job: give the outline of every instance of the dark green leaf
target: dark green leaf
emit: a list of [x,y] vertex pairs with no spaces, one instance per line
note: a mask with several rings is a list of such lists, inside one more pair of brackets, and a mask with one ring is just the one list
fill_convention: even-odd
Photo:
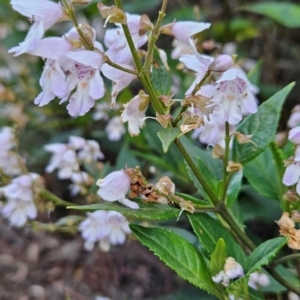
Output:
[[237,130],[239,132],[246,135],[253,135],[251,139],[255,144],[249,143],[239,144],[235,138],[233,146],[233,160],[241,163],[244,165],[253,159],[261,153],[274,138],[282,106],[285,99],[290,92],[293,87],[294,87],[295,83],[291,83],[283,89],[274,95],[260,106],[257,113],[250,115],[243,120],[241,124],[238,125]]
[[154,203],[145,203],[140,201],[136,201],[139,205],[141,209],[131,209],[120,204],[115,202],[109,202],[94,204],[79,206],[70,206],[66,208],[70,209],[81,210],[85,211],[106,210],[111,210],[116,211],[121,213],[127,217],[131,217],[139,219],[159,220],[163,220],[176,219],[180,211],[180,210],[170,206],[162,204]]
[[159,51],[157,47],[155,47],[154,50],[153,55],[153,59],[151,76],[151,80],[156,91],[157,91],[159,95],[168,95],[170,94],[171,84],[171,77],[170,72],[165,66],[160,56]]
[[241,187],[241,183],[243,176],[243,174],[241,170],[233,175],[227,190],[226,206],[229,207],[230,207],[234,204],[236,200]]
[[158,256],[163,261],[179,275],[194,285],[211,293],[215,293],[215,288],[204,259],[196,249],[191,244],[181,237],[172,232],[157,228],[147,228],[137,225],[130,224],[130,228],[139,240]]
[[267,147],[261,154],[256,157],[251,161],[244,167],[244,174],[247,179],[253,188],[262,195],[268,198],[278,200],[282,198],[283,190],[282,180],[283,172],[283,158],[278,151],[279,151],[273,143]]
[[288,238],[284,237],[277,237],[279,238],[274,238],[267,241],[259,245],[248,257],[244,264],[244,269],[246,273],[246,275],[249,275],[254,272],[261,268],[263,266],[268,264],[271,260],[286,243]]
[[240,10],[244,10],[255,13],[261,14],[270,18],[287,27],[294,28],[300,27],[300,5],[294,3],[290,3],[285,1],[281,3],[273,1],[274,2],[266,2],[258,3],[247,5],[240,7]]
[[214,219],[207,214],[201,214],[193,215],[189,214],[188,217],[191,224],[195,233],[198,237],[200,241],[208,252],[212,254],[216,247],[217,243],[220,238],[224,239],[227,249],[227,256],[234,257],[240,264],[245,260],[246,256],[244,252],[240,246],[234,239],[226,229],[222,226],[218,220]]
[[167,128],[160,131],[157,134],[162,143],[163,151],[166,153],[168,150],[172,142],[182,133],[180,129],[181,128],[175,127],[171,128]]

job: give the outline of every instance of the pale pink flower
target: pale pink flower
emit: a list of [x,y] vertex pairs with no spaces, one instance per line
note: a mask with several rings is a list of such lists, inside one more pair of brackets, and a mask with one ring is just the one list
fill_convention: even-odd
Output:
[[169,34],[173,36],[180,42],[186,46],[190,47],[193,49],[195,48],[193,40],[193,36],[202,31],[209,28],[211,24],[209,23],[198,22],[190,21],[179,21],[171,24],[166,25],[165,28],[169,28],[166,30],[169,32],[165,32],[163,27],[163,33],[165,33]]
[[113,141],[119,141],[126,131],[125,127],[120,117],[119,116],[115,116],[109,121],[105,128],[105,130],[107,134],[108,140]]
[[251,92],[251,84],[241,70],[236,68],[231,68],[222,74],[221,76],[214,85],[207,85],[202,87],[197,93],[209,98],[210,98],[210,103],[207,107],[213,108],[213,114],[217,122],[223,123],[227,122],[233,125],[238,124],[242,120],[242,116],[248,114],[252,114],[257,112],[257,105],[255,97]]
[[[131,74],[112,67],[111,66],[107,64],[103,64],[101,70],[103,73],[103,75],[112,81],[111,101],[111,105],[112,107],[115,105],[118,94],[130,84],[136,77],[136,75]],[[134,69],[131,65],[119,64],[123,67],[131,70],[135,70]]]
[[[67,79],[67,83],[69,91],[76,90],[70,97],[68,106],[67,107],[69,114],[74,117],[77,116],[84,116],[94,105],[96,100],[102,98],[105,92],[105,88],[103,80],[100,74],[100,69],[103,63],[103,55],[93,51],[83,50],[66,52],[65,56],[72,61],[67,69],[70,74]],[[60,103],[62,103],[68,100],[69,96],[67,96],[62,99]]]
[[148,105],[142,110],[140,110],[141,101],[143,101],[143,99],[138,95],[137,95],[127,103],[124,106],[124,110],[122,114],[121,115],[121,119],[124,123],[128,121],[128,129],[131,136],[135,136],[140,134],[140,130],[144,125],[145,112],[146,112]]
[[[133,60],[131,52],[129,47],[123,30],[120,24],[116,24],[117,28],[110,29],[106,30],[105,38],[104,39],[104,43],[108,48],[106,55],[114,62],[127,65],[131,64]],[[139,35],[141,15],[131,14],[126,13],[127,25],[129,29],[133,42],[136,48],[137,49],[143,46],[147,41],[147,34]]]
[[27,35],[25,40],[17,46],[10,49],[8,53],[12,53],[16,56],[34,49],[43,36],[45,31],[51,27],[57,22],[64,17],[64,11],[63,7],[59,4],[51,1],[45,0],[29,0],[25,1],[21,0],[11,0],[11,4],[14,10],[18,11],[21,14],[31,19],[33,23]]
[[300,195],[300,146],[297,146],[295,151],[295,155],[288,160],[289,161],[289,165],[287,167],[283,176],[283,181],[282,179],[283,184],[287,186],[291,186],[297,183],[296,188],[297,193]]
[[291,142],[295,144],[300,145],[300,126],[296,126],[298,127],[293,128],[289,131],[288,138]]
[[44,146],[45,150],[52,153],[52,156],[49,163],[46,168],[46,172],[49,173],[53,172],[56,169],[58,169],[58,178],[63,179],[67,179],[71,177],[73,173],[78,171],[79,170],[79,166],[77,161],[77,157],[75,152],[74,149],[70,148],[68,145],[59,143],[54,143],[56,144],[49,144]]
[[139,205],[134,202],[129,200],[125,197],[130,187],[131,180],[127,173],[123,170],[119,171],[115,171],[106,176],[104,179],[99,179],[96,183],[100,188],[97,193],[103,200],[112,202],[117,201],[133,209],[138,209]]
[[47,59],[39,83],[43,90],[39,95],[35,98],[34,103],[40,106],[40,107],[46,105],[56,97],[61,98],[66,96],[69,92],[69,90],[65,80],[66,76],[59,64],[57,60]]

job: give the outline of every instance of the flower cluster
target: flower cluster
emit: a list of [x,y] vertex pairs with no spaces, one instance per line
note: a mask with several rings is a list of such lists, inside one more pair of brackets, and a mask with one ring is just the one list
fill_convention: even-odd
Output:
[[121,214],[117,212],[113,211],[97,211],[92,213],[88,213],[87,217],[84,221],[80,223],[79,227],[79,231],[81,231],[82,238],[85,240],[84,247],[87,251],[91,251],[94,247],[94,244],[98,242],[100,248],[104,251],[109,251],[111,245],[123,245],[126,239],[126,234],[130,234],[129,224],[125,217]]
[[72,195],[76,195],[85,187],[90,184],[90,179],[88,174],[80,169],[81,164],[90,164],[104,158],[103,154],[100,150],[99,144],[94,140],[87,140],[81,137],[74,136],[70,136],[67,144],[61,143],[48,144],[44,146],[44,149],[52,154],[50,161],[46,168],[46,172],[50,173],[57,169],[58,171],[58,179],[69,179],[73,182],[70,186],[71,191]]
[[23,226],[27,221],[27,219],[35,219],[37,215],[37,209],[34,203],[35,193],[38,187],[38,183],[40,180],[40,176],[35,173],[30,173],[28,174],[22,175],[15,178],[9,184],[5,186],[0,188],[0,192],[5,196],[7,200],[7,204],[3,206],[2,211],[2,215],[7,218],[12,226],[19,227]]
[[[230,284],[230,280],[236,279],[244,276],[244,271],[242,266],[232,257],[228,257],[225,262],[224,269],[214,276],[212,278],[214,282],[218,283],[222,283],[222,285],[227,286]],[[267,286],[269,283],[269,279],[267,275],[263,273],[255,272],[250,275],[248,283],[249,284],[247,285],[256,290],[263,286]]]
[[13,176],[18,175],[22,173],[22,169],[24,166],[25,162],[24,158],[19,155],[15,150],[17,143],[15,136],[15,130],[10,127],[2,127],[0,130],[0,171],[9,176]]

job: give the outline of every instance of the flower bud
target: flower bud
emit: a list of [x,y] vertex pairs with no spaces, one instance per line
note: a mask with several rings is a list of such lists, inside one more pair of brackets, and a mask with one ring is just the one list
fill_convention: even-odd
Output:
[[291,190],[288,190],[283,196],[283,200],[290,202],[294,202],[299,201],[300,198],[298,194]]
[[125,12],[121,9],[116,6],[107,6],[102,3],[98,3],[97,7],[98,7],[99,10],[102,17],[106,20],[104,24],[104,28],[108,22],[111,23],[115,23],[126,24],[127,21]]
[[214,146],[212,152],[212,157],[218,159],[223,159],[224,157],[224,153],[225,155],[224,149],[218,144]]
[[225,275],[229,277],[229,279],[233,279],[244,276],[244,271],[242,266],[232,257],[228,257],[226,260],[224,268],[224,271]]
[[153,25],[149,18],[146,14],[143,14],[140,19],[139,35],[141,36],[145,34],[150,30],[152,30],[154,26]]
[[294,128],[289,131],[288,139],[293,143],[299,145],[300,143],[300,126],[298,126]]
[[161,192],[168,195],[173,195],[175,191],[175,185],[172,181],[168,176],[162,176],[156,185],[156,188]]
[[85,23],[80,26],[82,27],[80,27],[83,34],[85,38],[89,43],[91,45],[93,45],[95,40],[95,32],[93,28],[87,23]]
[[160,123],[163,128],[167,128],[167,127],[169,123],[173,118],[172,115],[168,114],[164,115],[159,115],[161,114],[156,113],[156,118],[159,123]]
[[227,166],[226,169],[227,172],[237,172],[241,170],[242,168],[242,164],[238,162],[229,161]]
[[209,70],[217,72],[224,72],[231,68],[233,66],[233,62],[232,57],[226,54],[222,54],[224,55],[218,55],[210,65],[209,68]]

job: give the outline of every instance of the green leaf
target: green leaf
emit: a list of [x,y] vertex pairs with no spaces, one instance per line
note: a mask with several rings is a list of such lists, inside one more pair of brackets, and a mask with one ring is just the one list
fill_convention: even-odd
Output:
[[132,231],[140,241],[158,256],[163,261],[179,275],[194,285],[211,293],[215,293],[215,288],[206,264],[204,259],[200,254],[188,241],[172,232],[157,228],[147,228],[137,225],[130,224],[130,227]]
[[262,153],[256,157],[251,161],[244,167],[244,174],[247,179],[251,185],[257,192],[266,197],[272,199],[278,200],[282,198],[283,190],[282,178],[284,169],[283,162],[283,158],[280,154],[276,146],[272,142]]
[[264,265],[267,265],[269,262],[279,251],[286,243],[288,238],[284,237],[278,237],[269,240],[259,245],[248,257],[243,266],[247,276],[254,272]]
[[131,217],[139,219],[159,220],[163,220],[176,219],[180,211],[180,210],[170,206],[162,204],[156,203],[146,203],[139,201],[134,201],[139,204],[140,208],[135,210],[124,206],[118,203],[114,202],[109,202],[94,204],[79,206],[70,206],[66,208],[70,209],[87,211],[106,210],[111,210],[116,211],[121,213],[127,217]]
[[168,95],[170,94],[171,86],[171,77],[170,72],[165,66],[160,56],[159,51],[157,47],[154,47],[153,55],[153,59],[151,76],[151,80],[155,89],[158,93],[160,95]]
[[228,231],[222,226],[218,220],[214,219],[207,214],[201,214],[193,215],[189,214],[188,217],[191,224],[195,233],[198,237],[200,241],[208,252],[208,253],[212,254],[216,247],[217,243],[220,238],[224,239],[227,249],[227,255],[233,257],[240,263],[241,263],[246,259],[246,255],[240,246],[234,239]]
[[227,294],[236,296],[235,300],[236,299],[246,299],[257,300],[261,300],[265,299],[261,293],[262,292],[252,290],[252,288],[249,292],[248,283],[249,277],[250,275],[237,279],[236,281],[233,281],[226,289]]
[[129,167],[134,168],[139,164],[133,152],[129,149],[127,145],[123,145],[118,155],[116,163],[115,169],[121,169],[125,167],[126,165]]
[[300,5],[291,3],[285,1],[281,3],[276,2],[272,1],[274,2],[269,2],[257,3],[243,6],[238,9],[244,10],[255,13],[264,15],[276,21],[282,25],[287,27],[294,28],[300,27]]
[[167,128],[160,131],[157,134],[162,143],[163,151],[166,153],[168,150],[171,144],[181,133],[181,132],[180,128],[176,127],[172,127],[174,128]]
[[260,106],[257,113],[250,115],[243,120],[237,127],[236,131],[240,132],[246,135],[253,135],[251,139],[255,144],[249,143],[239,144],[234,138],[233,149],[233,159],[235,162],[239,162],[244,165],[253,159],[257,156],[264,150],[274,137],[282,106],[285,99],[290,92],[293,87],[294,87],[295,83],[291,83],[283,89],[274,95]]
[[239,192],[241,188],[241,184],[243,176],[243,173],[240,169],[240,171],[236,173],[233,175],[227,190],[226,206],[229,207],[231,207],[235,202],[237,198]]
[[214,276],[222,270],[224,269],[225,262],[227,257],[226,250],[226,244],[224,240],[225,239],[220,238],[217,243],[214,251],[211,256],[211,262],[210,267],[211,275]]

